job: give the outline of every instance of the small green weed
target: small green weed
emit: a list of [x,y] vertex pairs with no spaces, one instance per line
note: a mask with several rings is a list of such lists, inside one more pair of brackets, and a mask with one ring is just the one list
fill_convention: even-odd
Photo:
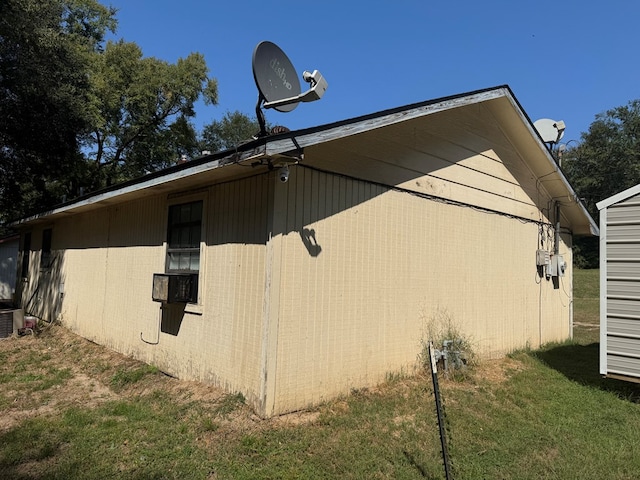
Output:
[[398,371],[391,371],[386,373],[385,376],[385,380],[387,383],[391,383],[403,380],[404,379],[409,378],[411,375],[407,372],[405,368],[402,368]]
[[156,375],[159,371],[157,367],[150,365],[143,365],[136,368],[121,368],[115,373],[111,379],[111,386],[116,389],[122,389],[129,385],[139,382],[143,378],[148,375]]
[[50,388],[55,386],[62,385],[68,379],[73,377],[73,375],[70,368],[56,369],[58,368],[47,368],[47,374],[42,377],[39,387],[40,390],[46,390]]
[[214,432],[218,430],[220,428],[220,424],[213,420],[211,417],[207,416],[202,419],[201,426],[201,430],[204,432]]
[[220,416],[225,417],[237,409],[245,403],[245,399],[241,392],[233,394],[226,395],[214,410],[214,414]]

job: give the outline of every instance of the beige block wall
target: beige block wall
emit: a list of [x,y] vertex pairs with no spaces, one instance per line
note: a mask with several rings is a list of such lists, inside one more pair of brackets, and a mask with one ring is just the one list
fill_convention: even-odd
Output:
[[[51,292],[58,301],[59,319],[78,334],[117,351],[157,366],[162,370],[180,378],[206,381],[233,391],[242,391],[250,403],[258,403],[261,395],[260,378],[262,363],[262,323],[265,249],[270,189],[274,183],[262,176],[173,195],[156,196],[61,219],[48,226],[53,227],[53,249],[59,260],[60,269],[54,281],[34,267],[23,296],[25,302],[33,291]],[[198,305],[187,305],[176,334],[161,332],[161,304],[151,300],[152,274],[164,271],[167,208],[169,203],[181,203],[202,198],[205,203]],[[32,227],[32,257],[38,260],[42,227]],[[55,303],[47,299],[42,305]]]
[[398,187],[421,194],[434,196],[511,214],[523,218],[537,220],[541,218],[541,211],[548,207],[549,196],[544,187],[550,179],[538,179],[532,172],[522,152],[518,151],[493,118],[486,106],[477,105],[472,109],[453,109],[384,128],[365,132],[333,142],[327,142],[305,151],[305,163],[329,171],[341,173],[361,179]]
[[[55,221],[52,246],[61,259],[59,275],[64,293],[59,310],[64,322],[81,335],[147,362],[181,378],[206,381],[243,394],[261,414],[270,415],[294,410],[384,379],[387,373],[413,369],[427,323],[445,312],[476,343],[478,353],[492,357],[518,347],[567,338],[570,334],[570,269],[560,290],[536,277],[535,251],[538,247],[539,225],[463,207],[449,205],[371,183],[292,166],[290,183],[280,184],[272,173],[197,190],[148,198]],[[167,205],[197,198],[205,200],[205,220],[201,259],[200,302],[187,308],[177,334],[160,333],[160,304],[151,301],[152,274],[164,271]],[[41,227],[34,227],[32,245],[37,250]],[[35,273],[26,289],[33,292],[38,282]],[[420,176],[414,172],[410,185],[420,187]],[[570,251],[563,243],[562,250],[570,264]]]
[[[570,334],[571,270],[562,280],[561,288],[555,289],[550,281],[536,276],[535,254],[539,240],[539,225],[464,207],[449,205],[367,183],[302,168],[294,168],[287,186],[285,227],[281,238],[283,254],[278,326],[277,359],[273,413],[282,413],[381,381],[388,372],[413,371],[428,322],[446,315],[471,339],[477,352],[484,357],[498,356],[514,349],[567,338]],[[571,265],[570,250],[564,243],[560,251]]]

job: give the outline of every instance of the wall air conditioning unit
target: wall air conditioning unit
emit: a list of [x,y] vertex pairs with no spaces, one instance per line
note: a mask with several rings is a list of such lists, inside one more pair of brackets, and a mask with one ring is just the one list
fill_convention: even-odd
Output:
[[198,279],[198,274],[168,273],[157,273],[153,275],[153,286],[152,297],[153,301],[168,303],[197,303]]

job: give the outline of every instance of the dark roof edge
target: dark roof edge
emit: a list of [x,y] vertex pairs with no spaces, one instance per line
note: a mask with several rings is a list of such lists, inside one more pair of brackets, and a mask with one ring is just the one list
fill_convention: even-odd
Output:
[[234,162],[245,153],[265,149],[268,144],[275,141],[291,139],[328,130],[344,127],[362,122],[417,109],[441,103],[485,93],[506,89],[530,123],[531,121],[507,84],[433,99],[384,110],[322,125],[295,130],[250,140],[233,148],[207,155],[142,176],[134,179],[97,190],[91,192],[63,203],[57,204],[48,209],[40,211],[9,223],[14,226],[37,218],[41,218],[53,212],[118,190],[126,190],[141,184],[199,166],[210,164],[212,169]]

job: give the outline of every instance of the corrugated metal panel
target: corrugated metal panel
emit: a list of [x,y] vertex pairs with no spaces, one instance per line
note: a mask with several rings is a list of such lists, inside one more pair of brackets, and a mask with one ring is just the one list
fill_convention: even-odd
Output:
[[632,224],[627,223],[623,224],[612,224],[608,223],[608,233],[607,242],[618,242],[623,241],[640,243],[640,223]]
[[617,318],[612,316],[607,319],[607,326],[608,324],[607,333],[609,334],[621,336],[630,336],[636,335],[640,328],[640,318],[636,319],[632,318]]
[[607,261],[611,262],[614,261],[626,261],[624,262],[633,261],[640,262],[640,242],[626,242],[624,243],[610,243],[608,246],[608,252]]
[[609,279],[607,283],[606,292],[608,296],[620,296],[627,297],[640,298],[640,280],[636,281],[624,280],[619,280]]
[[612,355],[618,355],[633,358],[637,358],[640,362],[640,336],[633,336],[635,337],[613,335],[609,334],[608,337],[608,353]]
[[607,373],[636,377],[640,377],[640,359],[607,354],[607,361],[608,369]]
[[[607,278],[611,280],[614,279],[619,279],[640,280],[640,263],[630,262],[607,262]],[[608,247],[611,245],[607,245],[607,249]]]
[[603,354],[601,358],[601,373],[635,377],[640,375],[640,205],[637,195],[616,204],[609,205],[601,216],[605,219],[604,240],[604,256],[601,260],[601,267],[604,272],[601,278],[601,289],[604,293],[601,317],[601,327],[604,331],[601,339]]
[[[608,301],[608,316],[623,316],[636,317],[640,318],[640,303],[639,299],[635,299],[620,297],[615,297],[609,296]],[[640,328],[638,332],[640,335]]]
[[636,224],[640,221],[640,205],[635,203],[628,205],[622,204],[609,207],[608,214],[607,223],[611,225],[623,222],[628,222]]

